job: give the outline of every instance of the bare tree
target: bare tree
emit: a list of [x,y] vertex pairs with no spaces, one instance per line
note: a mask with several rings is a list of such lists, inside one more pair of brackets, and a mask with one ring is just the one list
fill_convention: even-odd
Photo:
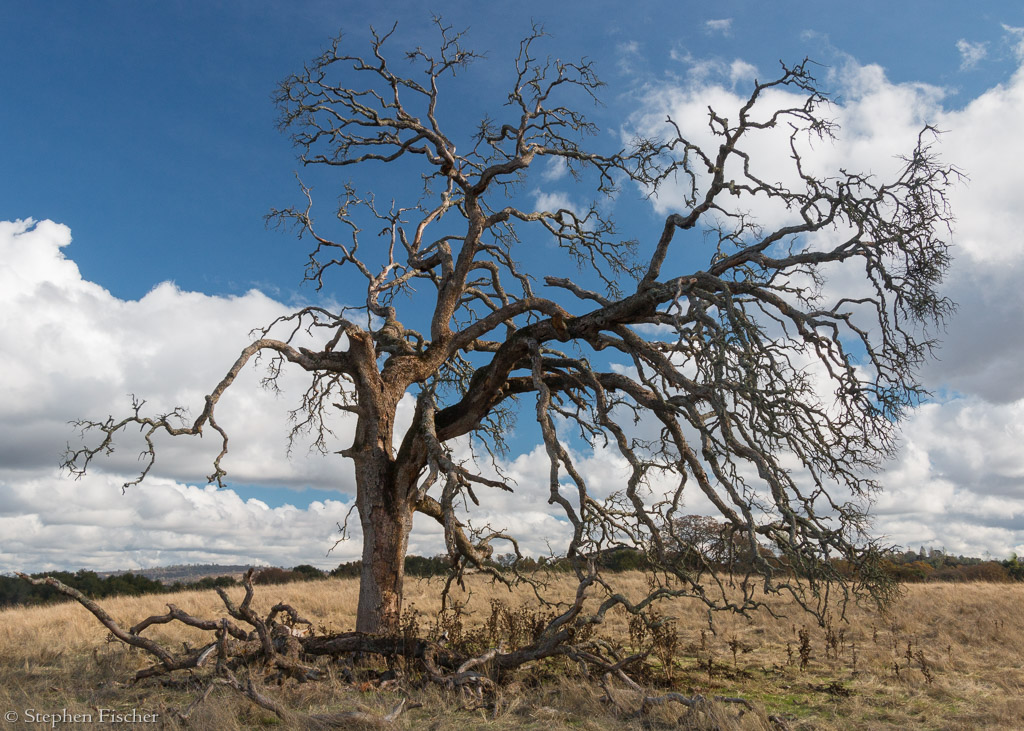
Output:
[[[341,269],[365,283],[365,302],[336,311],[312,305],[271,323],[240,355],[191,423],[171,414],[80,422],[103,440],[68,453],[64,466],[79,476],[128,427],[141,426],[150,448],[141,481],[154,463],[153,435],[200,435],[209,427],[224,440],[210,480],[221,482],[228,438],[214,417],[220,399],[246,364],[260,353],[271,355],[269,383],[286,367],[297,366],[312,375],[295,430],[309,429],[325,454],[333,447],[325,419],[336,408],[355,416],[355,439],[338,453],[354,462],[363,547],[357,630],[367,633],[395,633],[402,605],[403,561],[416,512],[441,524],[455,571],[474,566],[505,582],[524,577],[489,560],[495,543],[504,540],[520,555],[515,537],[491,528],[471,530],[460,512],[481,491],[515,489],[484,461],[457,461],[451,446],[462,437],[499,454],[507,420],[532,409],[550,462],[549,499],[571,528],[565,553],[585,592],[605,590],[598,613],[583,615],[581,597],[552,624],[545,648],[565,641],[572,624],[599,622],[612,605],[640,612],[659,596],[697,596],[713,608],[749,609],[758,605],[752,581],[744,581],[738,599],[680,550],[683,500],[693,490],[717,508],[733,547],[745,543],[745,565],[767,591],[789,591],[814,612],[833,584],[847,593],[886,591],[867,529],[865,506],[876,486],[871,473],[893,452],[900,417],[924,395],[915,376],[952,304],[936,291],[949,263],[947,189],[958,173],[936,160],[928,127],[890,181],[842,169],[821,177],[807,171],[807,138],[828,140],[835,131],[808,62],[782,67],[777,79],[757,83],[739,110],[707,112],[707,129],[716,144],[700,146],[671,118],[661,138],[637,138],[621,149],[591,151],[595,128],[568,100],[594,97],[601,85],[590,62],[571,63],[537,57],[538,27],[520,45],[502,120],[483,119],[471,140],[446,132],[439,111],[443,91],[478,55],[464,48],[461,35],[439,22],[439,51],[411,50],[400,72],[385,51],[390,34],[373,34],[371,56],[349,56],[340,40],[277,89],[282,129],[290,131],[305,166],[373,166],[423,178],[423,196],[405,208],[346,186],[336,215],[346,235],[329,235],[314,216],[312,192],[305,185],[306,206],[272,211],[271,222],[293,224],[314,243],[305,278],[320,287]],[[531,209],[517,193],[545,161],[561,161],[596,201],[585,211]],[[656,241],[619,238],[604,201],[637,193],[679,196]],[[596,553],[623,544],[641,549],[661,576],[648,598],[631,604],[593,566]],[[580,444],[612,446],[630,466],[627,483],[610,498],[594,494],[555,423],[573,425]],[[544,277],[542,288],[520,260],[524,238],[547,237],[601,284],[595,292],[568,278]],[[768,173],[759,168],[751,137],[781,129],[793,167]],[[687,246],[707,250],[705,268],[685,273],[668,269],[685,231]],[[763,201],[789,213],[786,224],[769,228],[743,208]],[[408,393],[417,399],[412,427],[395,434],[398,403]],[[826,278],[837,271],[859,283],[833,295]],[[360,221],[373,220],[382,242],[368,241]],[[321,345],[299,346],[310,333]],[[778,98],[801,100],[779,108]]]

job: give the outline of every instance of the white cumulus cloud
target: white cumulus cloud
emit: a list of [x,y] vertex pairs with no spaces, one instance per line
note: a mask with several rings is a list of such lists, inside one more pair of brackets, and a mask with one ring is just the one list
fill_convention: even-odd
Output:
[[987,43],[983,42],[972,43],[964,39],[959,39],[956,44],[956,47],[961,56],[961,70],[968,70],[976,67],[988,54]]
[[727,36],[731,34],[732,18],[728,18],[724,19],[712,19],[705,21],[704,25],[705,31],[710,34],[719,34]]
[[[131,393],[146,401],[143,412],[155,416],[181,404],[196,412],[248,340],[248,333],[289,310],[256,290],[239,297],[211,297],[162,283],[138,301],[120,300],[101,287],[82,278],[77,265],[62,252],[71,242],[71,231],[62,224],[26,220],[0,223],[0,370],[0,518],[0,570],[70,567],[117,568],[119,551],[137,565],[213,560],[216,556],[283,564],[301,557],[306,562],[321,558],[353,492],[352,472],[339,457],[307,456],[300,444],[296,460],[286,458],[287,415],[304,386],[301,374],[285,372],[282,397],[259,388],[260,372],[249,367],[223,399],[219,421],[231,437],[232,450],[224,462],[230,480],[247,485],[312,486],[337,492],[337,500],[289,511],[243,502],[233,490],[215,490],[202,483],[220,446],[214,437],[158,441],[158,460],[150,479],[122,496],[120,485],[138,474],[141,443],[128,434],[111,457],[97,459],[90,474],[78,482],[60,474],[56,466],[66,445],[79,446],[83,441],[68,422],[84,418],[99,420],[128,413]],[[344,440],[346,423],[335,425]]]

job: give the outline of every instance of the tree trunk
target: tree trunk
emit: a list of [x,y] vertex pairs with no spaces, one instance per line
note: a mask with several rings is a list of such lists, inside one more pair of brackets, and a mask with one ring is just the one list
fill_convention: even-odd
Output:
[[357,503],[363,535],[362,564],[356,626],[357,631],[375,634],[397,634],[402,607],[404,564],[412,522],[412,511],[404,497],[398,495],[389,470],[372,469],[369,465],[360,470],[357,464]]

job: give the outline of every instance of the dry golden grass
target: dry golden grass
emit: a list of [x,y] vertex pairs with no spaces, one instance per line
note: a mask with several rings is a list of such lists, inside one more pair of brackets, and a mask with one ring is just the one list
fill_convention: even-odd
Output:
[[[713,632],[699,604],[682,600],[661,606],[662,614],[676,618],[677,651],[667,667],[654,658],[642,674],[655,692],[739,696],[752,701],[755,711],[717,702],[691,712],[677,704],[660,705],[639,719],[630,714],[637,706],[636,695],[618,685],[611,688],[620,708],[602,700],[605,690],[564,660],[551,660],[525,669],[498,690],[490,709],[475,709],[479,702],[433,687],[410,689],[413,701],[423,704],[400,715],[395,728],[448,730],[487,729],[636,729],[656,727],[747,729],[854,729],[905,728],[938,729],[1024,729],[1024,635],[1019,630],[1024,584],[914,584],[884,616],[866,608],[851,608],[846,622],[820,629],[783,598],[768,601],[784,617],[715,615]],[[107,631],[80,605],[63,605],[0,612],[0,707],[1,711],[97,714],[99,708],[158,713],[163,727],[180,728],[167,709],[187,707],[197,689],[167,687],[154,680],[132,685],[127,682],[135,670],[150,664],[146,655],[107,640]],[[354,626],[357,586],[354,580],[325,581],[257,588],[256,609],[265,613],[276,601],[286,601],[326,631],[348,631]],[[327,681],[269,689],[291,707],[313,713],[359,709],[384,716],[404,696],[398,689],[360,691],[336,678]],[[280,726],[275,716],[222,687],[197,709],[190,727],[221,730]],[[101,603],[125,626],[162,611],[169,601],[200,617],[225,616],[215,592],[185,592],[173,595],[110,599]],[[466,624],[482,623],[495,597],[515,606],[528,600],[478,579],[467,581]],[[406,602],[421,613],[420,628],[430,628],[441,583],[409,579]],[[202,634],[175,623],[150,627],[145,634],[169,645],[206,642]],[[625,614],[611,614],[600,634],[623,644],[630,642]],[[645,580],[640,574],[623,576],[627,591],[642,592]],[[806,628],[810,655],[801,669],[800,633]],[[59,728],[94,727],[70,722]]]

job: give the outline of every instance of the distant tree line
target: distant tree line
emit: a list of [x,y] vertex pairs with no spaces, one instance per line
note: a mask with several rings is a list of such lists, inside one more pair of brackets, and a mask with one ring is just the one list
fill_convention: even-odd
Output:
[[[922,551],[890,552],[883,561],[883,566],[890,575],[902,582],[938,581],[1024,581],[1024,563],[1015,555],[1006,560],[1000,561],[947,554],[938,549]],[[723,524],[697,516],[686,516],[673,528],[681,546],[676,559],[696,570],[702,566],[744,573],[752,567],[754,551]],[[328,572],[306,565],[290,569],[264,569],[255,579],[256,583],[275,584],[326,578],[358,578],[362,570],[362,561],[344,562]],[[619,572],[650,569],[646,554],[636,548],[621,546],[601,552],[596,558],[597,564],[606,571]],[[559,572],[572,570],[568,561],[557,557],[517,557],[512,554],[501,554],[491,562],[504,570],[515,566],[517,570],[526,573],[542,570]],[[427,556],[409,555],[405,557],[405,573],[409,576],[424,578],[446,576],[451,564],[448,555]],[[771,561],[775,556],[767,549],[758,545],[759,558]]]
[[[160,582],[141,575],[129,573],[113,575],[102,578],[94,571],[80,570],[74,573],[63,571],[45,572],[31,575],[35,578],[46,576],[51,576],[95,599],[113,596],[134,596],[163,593],[172,590]],[[49,586],[34,586],[23,580],[15,577],[0,576],[0,608],[18,605],[34,605],[55,603],[70,600]]]
[[[404,560],[405,574],[409,576],[424,578],[446,575],[451,565],[448,555],[438,555],[431,557],[426,557],[415,555],[407,555]],[[358,560],[350,562],[343,563],[329,572],[329,576],[336,578],[359,578],[362,570],[362,561]]]
[[902,582],[957,582],[982,581],[1001,582],[1024,581],[1024,565],[1015,553],[1008,559],[1002,561],[949,554],[940,549],[931,548],[926,551],[923,547],[918,551],[891,552],[884,562],[884,567],[893,577]]
[[[127,573],[101,577],[96,572],[82,569],[76,572],[55,571],[32,574],[33,578],[50,576],[94,599],[116,596],[136,596],[168,593],[186,590],[203,590],[238,585],[237,581],[231,576],[205,577],[193,582],[176,581],[169,584],[139,574]],[[0,609],[22,605],[39,605],[71,601],[66,597],[48,586],[36,586],[15,577],[0,576]]]
[[[912,583],[921,582],[1024,581],[1024,562],[1015,554],[1002,561],[948,554],[941,550],[922,548],[918,551],[890,552],[883,562],[884,569],[898,581]],[[128,573],[100,577],[95,571],[80,570],[74,573],[63,571],[36,573],[33,577],[51,576],[95,599],[116,596],[135,596],[235,586],[239,583],[231,576],[205,577],[194,582],[176,582],[168,584],[138,574]],[[722,525],[690,515],[675,527],[680,537],[693,542],[679,552],[678,560],[686,562],[712,561],[742,571],[751,556],[745,556]],[[262,569],[254,578],[255,584],[272,585],[329,578],[358,578],[361,572],[361,560],[341,564],[328,572],[306,564],[287,569],[274,567]],[[48,586],[35,586],[15,577],[0,576],[0,609],[20,605],[41,605],[69,600]],[[632,547],[619,547],[603,551],[596,560],[604,570],[616,572],[648,569],[649,565],[643,552]],[[504,553],[494,560],[495,565],[508,569],[514,565],[521,572],[570,570],[568,562],[558,558],[517,557]],[[446,575],[451,563],[446,555],[427,557],[409,554],[405,559],[405,573],[410,576],[424,578]],[[702,553],[701,559],[693,548],[699,543]]]

